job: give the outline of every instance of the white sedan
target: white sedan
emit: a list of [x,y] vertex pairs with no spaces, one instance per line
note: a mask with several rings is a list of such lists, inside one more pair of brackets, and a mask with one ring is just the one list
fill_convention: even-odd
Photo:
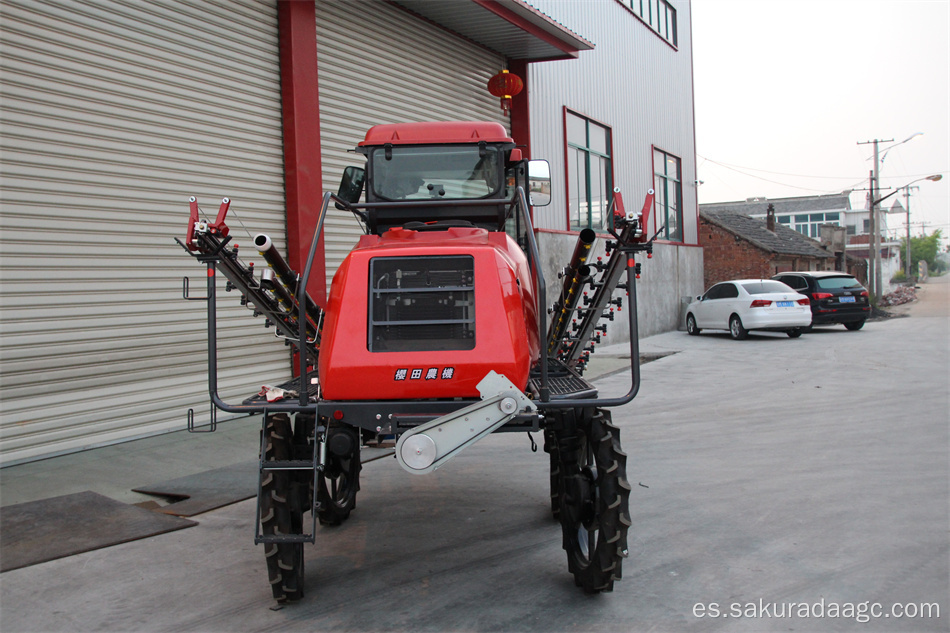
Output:
[[691,335],[698,335],[702,329],[728,330],[734,340],[746,339],[749,330],[785,331],[789,337],[796,338],[802,334],[803,328],[810,326],[812,317],[809,298],[795,291],[785,284],[774,280],[751,279],[725,281],[714,285],[688,305],[686,317],[686,330]]

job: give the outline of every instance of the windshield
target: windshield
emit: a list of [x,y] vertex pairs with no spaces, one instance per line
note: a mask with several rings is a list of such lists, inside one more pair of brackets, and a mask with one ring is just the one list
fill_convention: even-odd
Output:
[[743,288],[751,295],[771,293],[785,293],[794,292],[791,288],[782,282],[765,280],[763,281],[746,283],[742,284]]
[[855,278],[848,276],[843,276],[839,277],[831,277],[817,278],[817,287],[826,290],[850,290],[863,289],[863,287]]
[[373,174],[373,190],[376,196],[389,200],[446,199],[466,199],[487,197],[497,192],[500,186],[499,169],[499,149],[490,147],[481,149],[476,145],[460,146],[411,146],[374,149],[371,155]]

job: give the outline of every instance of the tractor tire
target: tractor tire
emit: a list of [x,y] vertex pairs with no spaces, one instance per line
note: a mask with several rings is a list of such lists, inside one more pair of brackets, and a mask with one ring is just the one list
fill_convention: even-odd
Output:
[[550,502],[552,515],[555,520],[559,519],[560,513],[561,485],[559,454],[557,448],[557,438],[552,430],[546,429],[544,432],[544,451],[549,454],[550,468]]
[[[299,485],[294,480],[294,471],[264,471],[261,489],[260,517],[262,534],[266,536],[276,535],[302,534],[303,510],[299,503]],[[265,543],[265,555],[269,578],[274,598],[281,603],[299,600],[304,596],[304,559],[302,543]],[[265,461],[292,460],[293,448],[293,435],[289,418],[285,413],[269,416],[265,429]]]
[[321,526],[338,526],[346,520],[356,505],[356,496],[359,489],[359,475],[361,470],[360,451],[360,435],[356,429],[333,421],[328,428],[328,449],[325,468],[317,477],[317,500],[319,504],[318,516]]
[[622,560],[628,556],[627,533],[631,523],[628,506],[630,486],[626,478],[626,456],[621,449],[618,427],[612,424],[610,413],[602,409],[584,409],[575,416],[565,416],[565,427],[559,435],[558,450],[560,454],[561,486],[560,520],[563,534],[563,546],[567,553],[569,570],[573,574],[575,583],[587,593],[611,592],[615,580],[622,578]]

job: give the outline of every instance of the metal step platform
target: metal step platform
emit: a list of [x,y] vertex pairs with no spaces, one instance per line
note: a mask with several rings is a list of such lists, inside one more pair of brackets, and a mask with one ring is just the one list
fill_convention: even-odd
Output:
[[[288,396],[284,399],[295,399],[299,397],[300,378],[296,377],[284,383],[275,386],[275,388],[284,390],[289,392],[293,392],[298,395]],[[267,404],[266,397],[259,393],[244,400],[242,404]],[[308,402],[315,402],[318,400],[319,384],[310,384],[308,387]],[[310,378],[314,377],[311,373]]]
[[[548,384],[552,400],[565,399],[578,399],[597,398],[598,392],[595,387],[562,362],[552,360],[549,364]],[[540,393],[541,384],[540,377],[536,372],[532,372],[528,385],[528,391],[534,394]]]

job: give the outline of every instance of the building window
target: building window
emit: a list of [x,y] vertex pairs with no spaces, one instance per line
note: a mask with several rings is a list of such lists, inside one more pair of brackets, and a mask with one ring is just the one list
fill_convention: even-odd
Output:
[[664,39],[674,46],[678,46],[676,10],[665,0],[625,0],[625,4],[651,28]]
[[[827,223],[841,225],[841,212],[825,212],[823,213],[814,213],[790,215],[781,215],[777,216],[777,221],[781,224],[793,229],[802,234],[815,239],[820,239],[820,226]],[[760,214],[753,217],[765,217]]]
[[611,132],[609,128],[583,117],[566,111],[567,166],[569,215],[571,228],[577,230],[585,228],[600,230],[605,229],[605,218],[612,192]]
[[662,238],[670,241],[683,242],[682,223],[682,202],[681,159],[658,149],[654,148],[655,196],[655,211],[656,225]]

